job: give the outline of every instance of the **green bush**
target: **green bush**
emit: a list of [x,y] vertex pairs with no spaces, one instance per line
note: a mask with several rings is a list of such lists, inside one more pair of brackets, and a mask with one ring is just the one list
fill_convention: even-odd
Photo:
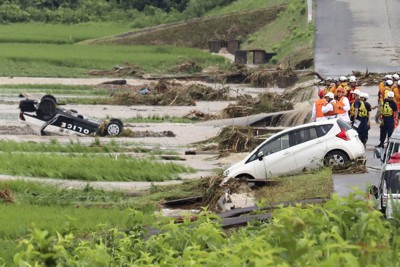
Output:
[[[106,232],[102,231],[89,238],[80,241],[72,233],[58,234],[43,230],[34,229],[27,239],[21,241],[20,251],[14,256],[14,263],[20,266],[27,264],[42,266],[49,263],[72,266],[109,266],[136,266],[140,265],[151,266],[396,266],[400,253],[398,249],[400,242],[398,226],[382,219],[382,214],[372,208],[372,203],[363,199],[358,195],[353,194],[346,198],[335,197],[322,206],[309,206],[305,208],[298,206],[275,210],[269,223],[254,222],[239,230],[228,233],[224,232],[215,217],[205,212],[194,223],[187,220],[180,224],[176,224],[172,221],[135,211],[131,213],[131,225],[128,230],[112,229]],[[158,234],[148,235],[146,230],[149,225],[158,230]]]

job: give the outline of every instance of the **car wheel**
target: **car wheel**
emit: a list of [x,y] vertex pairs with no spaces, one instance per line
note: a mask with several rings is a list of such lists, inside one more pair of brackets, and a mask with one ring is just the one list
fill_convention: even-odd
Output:
[[342,166],[349,162],[349,158],[344,152],[338,151],[332,151],[327,154],[324,159],[324,165],[326,166],[333,167]]
[[250,175],[246,174],[242,174],[235,177],[240,180],[250,180],[255,178]]
[[49,98],[42,98],[42,99],[39,104],[37,112],[37,115],[40,119],[47,120],[51,119],[54,115],[56,111],[56,103],[53,99]]
[[123,123],[120,119],[112,118],[110,121],[110,123],[115,122],[119,123],[123,128]]
[[51,99],[57,104],[57,102],[56,98],[52,95],[51,95],[47,94],[49,95],[44,95],[41,99],[41,101],[44,101],[42,100],[46,98]]
[[123,127],[119,122],[115,121],[110,121],[106,128],[106,133],[107,135],[116,136],[122,133]]

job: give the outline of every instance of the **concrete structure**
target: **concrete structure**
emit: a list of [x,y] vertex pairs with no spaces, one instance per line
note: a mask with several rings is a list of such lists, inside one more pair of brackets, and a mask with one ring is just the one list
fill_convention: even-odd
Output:
[[234,54],[235,54],[236,51],[240,49],[240,41],[236,40],[211,40],[213,41],[208,41],[208,45],[209,49],[210,52],[217,53],[219,52],[221,48],[226,48],[229,53]]
[[258,49],[255,49],[251,50],[237,50],[235,53],[235,63],[247,64],[248,62],[248,54],[252,52],[252,64],[264,64],[270,61],[270,59],[277,53],[268,53],[264,50]]

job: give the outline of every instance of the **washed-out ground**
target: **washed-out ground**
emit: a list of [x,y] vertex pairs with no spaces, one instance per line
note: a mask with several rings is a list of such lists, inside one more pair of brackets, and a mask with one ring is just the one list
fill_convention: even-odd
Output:
[[[181,179],[193,179],[213,175],[216,170],[225,168],[243,158],[247,153],[234,153],[226,157],[220,158],[216,152],[205,152],[194,155],[185,155],[186,150],[196,150],[196,143],[216,136],[225,125],[223,122],[212,125],[207,125],[200,123],[133,123],[125,123],[125,128],[141,132],[146,131],[155,132],[172,131],[176,137],[145,137],[141,138],[121,137],[99,137],[101,142],[116,141],[149,148],[155,148],[166,151],[176,151],[180,157],[186,160],[175,162],[194,168],[197,172],[181,174]],[[61,108],[76,110],[85,116],[100,120],[111,117],[123,119],[137,117],[182,117],[194,110],[213,115],[217,114],[231,103],[230,101],[198,101],[195,106],[123,106],[101,105],[71,105],[61,106]],[[80,142],[88,145],[94,141],[94,137],[71,135],[61,135],[39,136],[37,132],[18,119],[19,109],[16,103],[21,99],[17,95],[0,95],[0,100],[14,101],[14,104],[0,103],[0,139],[19,141],[48,142],[55,139],[61,143]],[[0,77],[0,84],[56,84],[79,85],[95,85],[106,81],[115,80],[111,78],[80,79],[54,78]],[[108,189],[135,190],[148,189],[152,183],[146,182],[90,182],[94,187]],[[232,90],[232,95],[245,93],[253,95],[268,91],[273,92],[284,92],[279,88],[252,88],[245,85],[206,84],[215,88],[222,86],[229,86]],[[83,187],[87,185],[87,181],[65,181],[57,179],[46,179],[47,182],[59,184],[66,187]],[[128,85],[140,85],[149,82],[145,80],[127,79]],[[0,179],[34,179],[29,177],[14,177],[6,175],[0,175]],[[166,184],[177,183],[181,181],[170,181],[153,184]],[[41,95],[31,95],[39,100]],[[64,96],[55,96],[60,99]],[[21,93],[25,94],[22,88]]]

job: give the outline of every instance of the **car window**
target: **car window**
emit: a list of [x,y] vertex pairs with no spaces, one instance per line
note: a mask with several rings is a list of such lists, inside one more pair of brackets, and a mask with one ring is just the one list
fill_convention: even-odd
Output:
[[260,151],[262,151],[264,155],[269,155],[290,147],[289,144],[289,134],[285,134],[273,140],[272,140],[264,145],[264,146],[260,148]]
[[301,129],[291,132],[290,136],[291,143],[290,141],[291,146],[297,145],[303,143],[317,138],[317,134],[316,129],[315,127],[308,127],[310,128],[305,128]]
[[333,126],[333,124],[323,124],[325,125],[320,125],[316,127],[316,132],[318,137],[321,137],[327,134]]
[[387,149],[385,151],[384,158],[386,161],[389,160],[393,153],[400,152],[400,143],[394,142],[389,142]]
[[391,170],[393,171],[387,171],[384,178],[385,180],[388,192],[395,193],[400,193],[400,171],[396,170]]
[[347,131],[353,128],[349,125],[349,124],[345,122],[340,119],[338,119],[337,122],[340,128],[345,129],[345,131]]

